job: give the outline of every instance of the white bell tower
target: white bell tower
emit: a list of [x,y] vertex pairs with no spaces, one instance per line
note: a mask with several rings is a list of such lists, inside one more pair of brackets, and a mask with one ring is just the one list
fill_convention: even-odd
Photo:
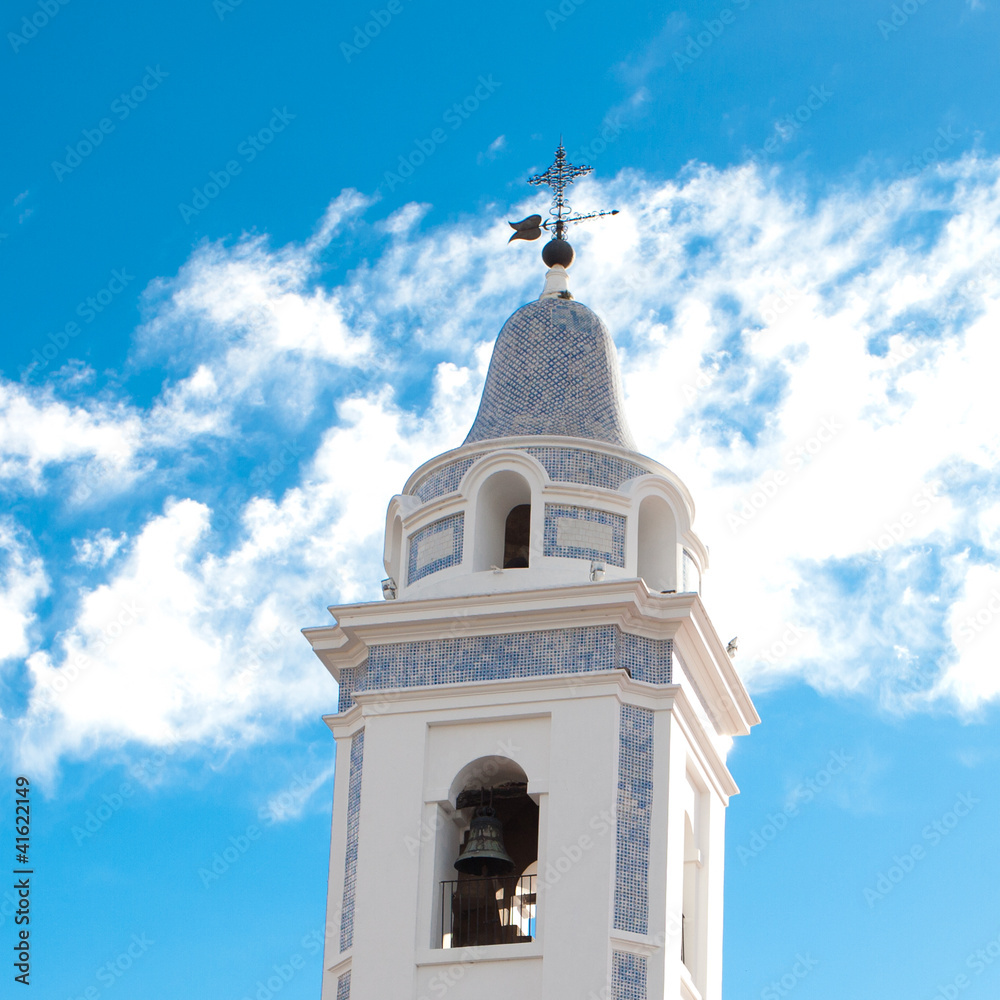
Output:
[[[728,798],[738,791],[724,760],[732,739],[760,721],[700,598],[708,552],[693,531],[694,501],[674,473],[636,452],[625,421],[614,345],[602,320],[568,293],[564,267],[550,267],[543,296],[515,311],[499,333],[476,421],[463,445],[420,466],[389,505],[386,523],[384,602],[330,608],[337,624],[304,630],[311,646],[340,684],[339,711],[326,719],[338,744],[322,1000],[506,1000],[516,997],[586,1000],[721,1000],[724,821]],[[477,814],[501,844],[468,835]],[[480,848],[509,859],[479,865]],[[454,863],[471,849],[463,872]]]

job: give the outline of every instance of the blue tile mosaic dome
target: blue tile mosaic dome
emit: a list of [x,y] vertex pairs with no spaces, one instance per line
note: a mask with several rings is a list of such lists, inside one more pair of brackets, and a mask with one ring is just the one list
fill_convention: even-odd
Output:
[[495,345],[479,410],[465,444],[518,435],[559,435],[588,438],[636,450],[626,422],[615,346],[605,325],[588,307],[572,299],[542,298],[521,307],[505,322]]

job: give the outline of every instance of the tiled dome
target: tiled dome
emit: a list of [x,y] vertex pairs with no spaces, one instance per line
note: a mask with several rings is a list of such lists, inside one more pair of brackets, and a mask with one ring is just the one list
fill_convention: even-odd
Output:
[[560,435],[597,440],[634,450],[635,446],[625,418],[615,346],[603,321],[585,305],[570,299],[543,297],[518,309],[504,324],[494,349],[479,410],[464,444],[521,435]]

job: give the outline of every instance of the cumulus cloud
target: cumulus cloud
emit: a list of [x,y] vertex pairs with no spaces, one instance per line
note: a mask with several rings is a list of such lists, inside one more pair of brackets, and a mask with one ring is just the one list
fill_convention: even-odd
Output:
[[49,593],[49,580],[43,563],[30,541],[11,516],[0,517],[0,665],[26,654],[29,648],[30,630],[36,619],[35,610],[38,601]]
[[[9,656],[22,657],[31,700],[15,719],[19,754],[41,772],[116,741],[232,747],[269,736],[334,704],[333,684],[310,655],[297,630],[323,621],[325,604],[378,598],[384,506],[418,464],[462,441],[475,412],[493,340],[505,316],[540,290],[541,271],[531,247],[502,252],[507,218],[535,210],[534,201],[496,211],[496,226],[471,228],[462,221],[426,231],[426,206],[410,205],[385,219],[357,192],[344,192],[304,242],[276,248],[263,236],[203,244],[177,273],[148,288],[129,365],[162,373],[162,389],[145,407],[116,397],[113,386],[82,400],[53,376],[42,390],[0,382],[0,475],[7,491],[35,502],[11,518],[1,611]],[[724,171],[694,166],[676,182],[656,182],[635,173],[580,185],[579,203],[628,206],[573,235],[579,257],[570,282],[577,296],[604,316],[619,345],[632,427],[643,451],[676,469],[700,505],[696,528],[713,552],[704,597],[722,632],[741,634],[738,664],[754,689],[801,677],[822,691],[854,691],[899,712],[944,704],[969,713],[1000,695],[990,656],[990,597],[1000,585],[1000,514],[982,498],[996,494],[998,440],[992,404],[1000,294],[1000,163],[971,156],[877,188],[843,187],[809,203],[781,178],[752,164]],[[367,256],[336,285],[323,282],[323,256],[349,228],[372,244]],[[59,516],[68,527],[72,552],[43,567],[24,531]],[[67,586],[60,616],[39,620],[39,604],[52,584]]]

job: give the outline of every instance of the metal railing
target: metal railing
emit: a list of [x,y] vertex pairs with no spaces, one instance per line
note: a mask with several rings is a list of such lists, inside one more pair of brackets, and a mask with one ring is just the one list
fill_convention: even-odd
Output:
[[536,904],[535,875],[507,877],[478,877],[441,882],[441,939],[443,948],[452,948],[514,943],[532,942],[535,932]]

